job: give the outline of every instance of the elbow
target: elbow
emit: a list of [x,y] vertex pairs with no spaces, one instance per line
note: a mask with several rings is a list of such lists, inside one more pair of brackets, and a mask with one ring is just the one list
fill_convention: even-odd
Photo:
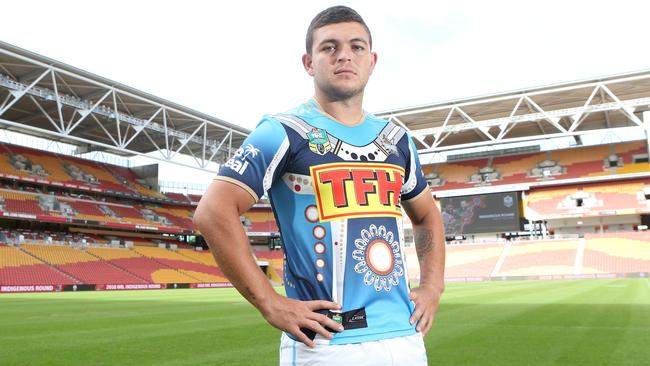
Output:
[[201,232],[205,232],[205,229],[209,227],[210,226],[209,219],[211,215],[210,215],[206,212],[205,208],[200,205],[199,205],[195,211],[194,215],[193,216],[193,223],[196,228]]
[[208,206],[202,206],[200,203],[193,216],[193,222],[196,228],[204,234],[216,230],[224,230],[233,220],[237,221],[239,216],[238,215],[234,216],[235,218],[230,217],[229,212],[220,207]]
[[192,220],[194,226],[200,231],[201,231],[202,221],[200,220],[202,220],[199,214],[199,212],[200,211],[196,210],[193,215]]

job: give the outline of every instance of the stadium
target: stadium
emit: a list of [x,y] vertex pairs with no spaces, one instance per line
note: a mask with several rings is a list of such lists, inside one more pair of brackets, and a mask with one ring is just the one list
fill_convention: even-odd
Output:
[[[1,345],[2,364],[183,364],[256,365],[277,364],[278,333],[232,288],[191,220],[201,195],[166,188],[158,179],[158,163],[130,167],[115,162],[134,156],[210,171],[234,155],[250,131],[234,124],[0,41],[0,263]],[[650,70],[424,105],[375,113],[411,131],[427,180],[444,219],[447,247],[446,290],[433,331],[425,339],[431,362],[443,365],[599,364],[638,365],[649,362],[650,290]],[[259,266],[280,293],[284,290],[282,242],[269,202],[263,198],[241,218]],[[406,227],[408,274],[414,286],[420,277],[408,221]]]

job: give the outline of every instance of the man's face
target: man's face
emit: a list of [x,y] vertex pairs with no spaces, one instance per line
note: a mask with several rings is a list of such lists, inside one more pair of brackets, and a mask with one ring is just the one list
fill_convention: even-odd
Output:
[[354,22],[347,22],[327,25],[315,30],[313,36],[313,42],[311,55],[307,54],[303,55],[303,64],[307,72],[314,77],[316,88],[333,101],[346,100],[362,93],[375,66],[378,56],[370,50],[369,35],[361,24]]

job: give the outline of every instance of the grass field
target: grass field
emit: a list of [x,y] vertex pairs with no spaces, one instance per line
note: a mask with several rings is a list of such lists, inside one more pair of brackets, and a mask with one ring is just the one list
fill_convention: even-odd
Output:
[[[179,290],[123,291],[0,295],[0,365],[278,365],[279,331],[272,328],[232,289],[192,289]],[[650,365],[650,280],[643,279],[615,280],[490,282],[448,285],[434,328],[426,340],[430,365]]]

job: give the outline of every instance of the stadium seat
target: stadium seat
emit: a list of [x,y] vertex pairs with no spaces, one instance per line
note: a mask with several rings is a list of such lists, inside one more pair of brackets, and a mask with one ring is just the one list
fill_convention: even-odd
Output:
[[0,284],[5,285],[45,285],[74,284],[81,283],[74,278],[62,272],[57,270],[38,259],[15,247],[7,246],[0,246]]
[[200,281],[191,281],[194,282],[228,282],[225,276],[217,266],[211,266],[195,260],[191,257],[162,248],[149,248],[137,247],[133,250],[144,256],[152,259],[178,271]]
[[449,278],[464,277],[489,277],[491,274],[504,248],[502,244],[488,244],[484,245],[447,245],[446,256],[445,277]]
[[513,243],[500,269],[496,275],[499,276],[531,276],[554,275],[567,275],[574,274],[574,268],[578,241],[543,241],[538,242]]

